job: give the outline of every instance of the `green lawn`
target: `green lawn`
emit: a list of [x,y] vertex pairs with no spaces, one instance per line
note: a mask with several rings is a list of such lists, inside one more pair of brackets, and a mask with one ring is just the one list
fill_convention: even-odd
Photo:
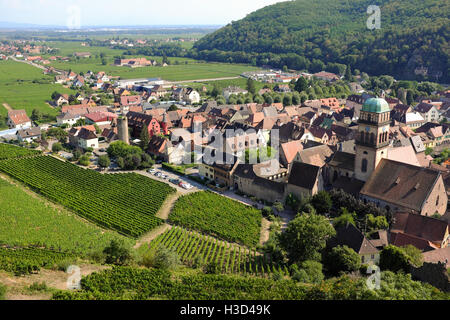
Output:
[[64,210],[58,210],[52,207],[45,201],[32,196],[28,194],[19,187],[9,183],[0,178],[0,244],[16,245],[20,246],[37,245],[84,254],[92,250],[101,250],[109,244],[110,240],[120,238],[131,244],[135,242],[112,231],[105,231],[89,223],[82,221],[78,218]]
[[0,116],[6,116],[7,112],[3,106],[3,102],[9,104],[12,109],[25,109],[30,117],[33,109],[38,109],[43,113],[53,115],[57,115],[59,111],[46,104],[46,101],[51,99],[51,94],[55,91],[62,93],[72,93],[72,90],[64,88],[60,85],[52,83],[54,77],[44,75],[42,70],[24,63],[17,62],[8,60],[9,61],[0,61]]

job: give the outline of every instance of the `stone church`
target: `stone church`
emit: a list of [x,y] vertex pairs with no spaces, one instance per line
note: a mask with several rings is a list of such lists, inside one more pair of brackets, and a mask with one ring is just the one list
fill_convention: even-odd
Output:
[[389,152],[394,150],[390,143],[389,131],[390,125],[390,109],[388,103],[383,98],[371,98],[366,101],[362,107],[360,114],[355,142],[355,153],[337,151],[327,165],[326,180],[335,188],[341,188],[358,196],[365,201],[374,203],[378,206],[395,212],[399,211],[431,216],[436,213],[442,215],[446,213],[448,199],[443,179],[440,172],[411,163],[406,157],[390,157]]

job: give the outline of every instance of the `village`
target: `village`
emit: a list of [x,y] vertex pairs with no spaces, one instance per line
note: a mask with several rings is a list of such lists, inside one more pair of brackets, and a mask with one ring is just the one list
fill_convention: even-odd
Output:
[[[395,222],[391,230],[381,230],[376,239],[367,239],[360,230],[353,230],[354,239],[343,238],[338,240],[353,247],[366,261],[378,262],[380,250],[389,244],[400,246],[412,245],[421,250],[426,262],[448,262],[449,222],[450,217],[447,207],[450,188],[450,164],[447,160],[440,165],[433,161],[433,150],[442,150],[450,141],[450,91],[439,92],[439,100],[421,100],[412,105],[405,105],[398,99],[385,96],[377,97],[365,93],[353,94],[346,99],[334,98],[307,100],[299,105],[285,105],[281,103],[255,103],[218,105],[216,101],[202,101],[200,93],[189,87],[175,86],[161,79],[145,79],[123,80],[113,79],[104,72],[79,74],[45,68],[45,73],[55,73],[55,83],[80,88],[88,84],[96,93],[85,95],[55,94],[50,102],[61,110],[56,123],[35,126],[24,110],[8,111],[8,127],[15,132],[2,138],[6,141],[16,140],[22,144],[36,145],[72,162],[76,153],[90,155],[88,164],[89,168],[99,168],[99,157],[104,156],[110,144],[119,141],[129,145],[142,146],[148,155],[167,169],[186,176],[185,186],[201,185],[223,193],[231,191],[261,204],[284,203],[289,196],[298,199],[314,196],[322,191],[341,190],[366,203],[371,203],[391,214]],[[246,74],[247,78],[285,83],[276,86],[274,90],[289,91],[291,83],[302,77],[321,77],[333,82],[337,76],[329,73],[291,75],[269,71],[265,73]],[[248,163],[248,154],[266,149],[277,150],[256,163]],[[221,94],[228,102],[233,95],[248,93],[245,89],[236,86],[224,88]],[[200,159],[213,149],[224,154],[208,163]],[[146,59],[117,60],[118,65],[147,64]],[[125,166],[116,158],[102,170],[117,170]],[[49,133],[58,129],[66,133],[57,141],[51,141]],[[97,91],[108,94],[111,102],[104,105],[96,96]],[[216,137],[220,141],[219,145],[212,143]],[[224,161],[227,156],[231,156],[232,162]],[[158,176],[166,176],[158,171]]]

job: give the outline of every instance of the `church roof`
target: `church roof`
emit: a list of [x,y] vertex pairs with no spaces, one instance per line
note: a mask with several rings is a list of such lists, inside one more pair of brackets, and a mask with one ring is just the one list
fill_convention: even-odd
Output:
[[399,205],[403,207],[413,209],[420,212],[430,193],[440,176],[440,172],[430,169],[390,160],[382,159],[378,166],[364,186],[360,193],[363,195]]
[[362,111],[370,112],[375,113],[379,113],[390,112],[389,104],[388,104],[386,100],[381,98],[371,98],[366,101],[362,107]]

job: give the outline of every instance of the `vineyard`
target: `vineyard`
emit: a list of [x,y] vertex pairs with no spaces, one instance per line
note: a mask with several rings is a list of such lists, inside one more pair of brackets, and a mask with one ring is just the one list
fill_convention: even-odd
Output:
[[125,299],[142,300],[154,298],[173,300],[204,300],[213,299],[217,300],[236,299],[246,300],[251,299],[300,299],[304,298],[305,287],[288,280],[274,281],[268,279],[239,277],[226,275],[191,275],[172,280],[170,272],[157,269],[153,270],[124,267],[114,267],[113,269],[91,274],[81,280],[82,291],[76,292],[61,291],[54,294],[53,299],[58,300],[102,300]]
[[83,217],[102,226],[132,237],[137,237],[161,224],[162,220],[154,216],[169,194],[176,190],[165,184],[134,173],[120,174],[102,174],[88,169],[84,169],[70,163],[61,161],[49,156],[34,157],[0,161],[0,170],[30,186],[34,190],[54,201],[74,211]]
[[59,262],[71,258],[69,254],[49,250],[34,248],[29,248],[11,249],[0,247],[0,269],[10,272],[14,272],[17,275],[23,275],[38,272],[41,268],[48,267],[52,267]]
[[22,157],[29,156],[37,155],[41,153],[40,151],[28,149],[9,144],[1,143],[0,144],[0,160],[10,159]]
[[31,195],[18,186],[10,183],[0,178],[0,245],[4,245],[21,247],[34,246],[42,247],[83,255],[101,250],[109,244],[112,239],[123,239],[128,245],[134,243],[133,239],[122,236],[113,231],[106,231],[92,224],[86,222],[79,218],[74,214],[63,209],[56,209],[44,199]]
[[175,224],[191,229],[201,231],[228,241],[240,243],[250,247],[254,247],[258,244],[260,237],[262,216],[259,210],[209,191],[198,192],[182,196],[176,202],[168,219]]
[[140,248],[142,253],[151,248],[157,248],[162,245],[167,248],[174,250],[185,265],[192,266],[196,260],[200,259],[204,265],[214,263],[218,268],[218,272],[224,273],[247,274],[251,274],[263,277],[269,276],[273,272],[279,272],[287,275],[288,271],[286,267],[276,266],[272,264],[268,256],[257,253],[256,250],[250,250],[244,247],[218,240],[209,236],[203,235],[177,227],[173,227],[155,239],[148,245]]

